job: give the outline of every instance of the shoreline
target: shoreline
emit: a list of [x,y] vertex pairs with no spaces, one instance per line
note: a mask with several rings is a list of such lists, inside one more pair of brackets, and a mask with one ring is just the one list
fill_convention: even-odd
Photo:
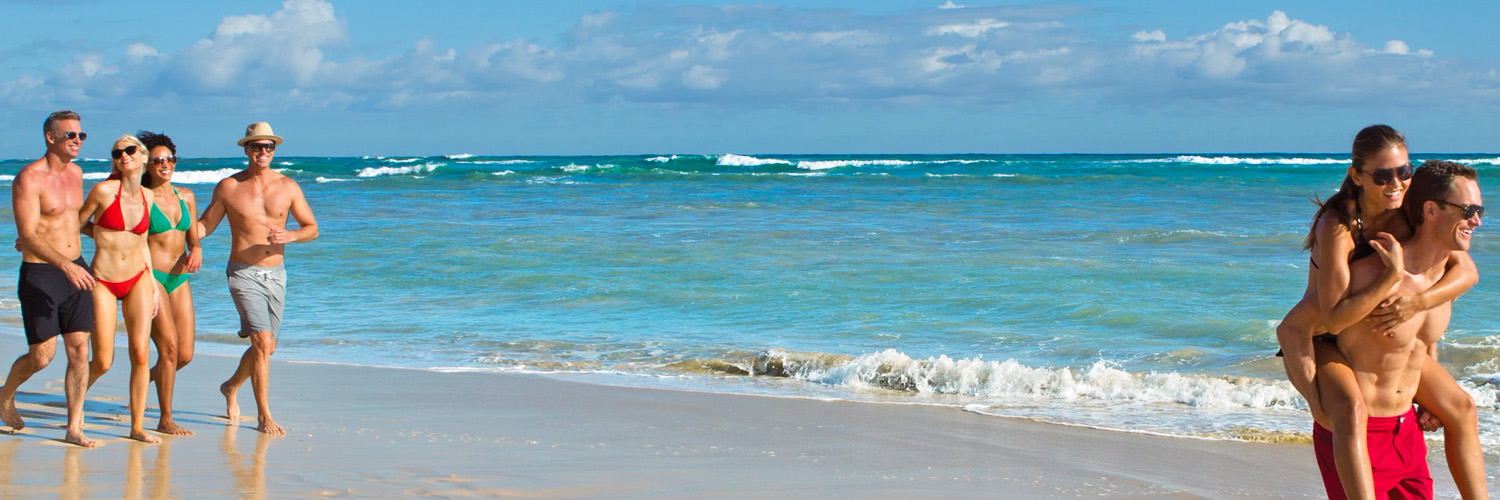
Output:
[[[129,425],[124,399],[127,368],[122,349],[114,370],[99,381],[86,403],[85,433],[102,444],[92,451],[62,444],[61,356],[21,388],[17,401],[29,426],[18,434],[0,437],[0,487],[23,497],[351,497],[687,498],[708,494],[730,498],[758,498],[774,493],[837,498],[1022,498],[1096,496],[1211,498],[1260,497],[1317,498],[1323,496],[1310,446],[1197,440],[1112,432],[978,415],[959,408],[764,397],[593,385],[525,374],[448,372],[273,361],[271,395],[274,414],[289,434],[275,438],[253,431],[255,406],[246,386],[240,395],[243,418],[238,427],[226,427],[217,386],[235,366],[232,358],[202,355],[180,373],[176,401],[178,423],[196,432],[190,437],[163,436],[159,446],[125,440]],[[1429,455],[1441,492],[1447,468]],[[0,358],[20,355],[18,342],[0,347]],[[155,428],[154,389],[146,427]]]

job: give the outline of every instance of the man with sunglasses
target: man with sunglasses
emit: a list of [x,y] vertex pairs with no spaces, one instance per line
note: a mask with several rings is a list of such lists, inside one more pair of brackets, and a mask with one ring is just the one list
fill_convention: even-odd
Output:
[[81,257],[79,212],[83,204],[82,175],[80,167],[74,162],[87,135],[81,131],[79,114],[66,110],[53,113],[45,120],[43,128],[47,151],[43,157],[25,166],[17,174],[12,185],[13,212],[22,256],[18,292],[29,351],[15,361],[0,392],[0,420],[13,429],[20,430],[26,425],[16,409],[14,398],[19,385],[47,366],[55,355],[56,337],[62,336],[68,362],[65,374],[64,392],[67,410],[66,442],[85,447],[97,445],[82,434],[82,409],[87,386],[89,337],[94,327],[93,297],[90,291],[95,284],[91,269]]
[[[1367,410],[1367,441],[1377,497],[1398,498],[1433,498],[1433,483],[1426,460],[1427,448],[1412,402],[1422,377],[1447,376],[1440,368],[1423,372],[1429,356],[1436,358],[1436,344],[1447,327],[1452,308],[1449,302],[1415,314],[1408,320],[1389,329],[1372,322],[1358,322],[1338,334],[1337,345],[1357,380]],[[1381,232],[1372,244],[1377,253],[1354,262],[1350,267],[1350,291],[1381,290],[1373,296],[1385,297],[1403,292],[1424,291],[1443,277],[1452,253],[1468,251],[1474,229],[1481,225],[1483,210],[1476,172],[1470,167],[1446,161],[1428,161],[1415,172],[1402,208],[1416,229],[1411,237],[1399,243],[1389,234]],[[1315,426],[1313,443],[1329,498],[1345,498],[1334,460],[1331,432],[1320,426]],[[1477,421],[1447,424],[1477,425]]]
[[[220,386],[227,403],[227,416],[232,424],[239,420],[237,391],[247,379],[251,381],[258,412],[258,430],[267,434],[284,434],[285,430],[273,421],[268,404],[269,358],[274,353],[281,324],[285,295],[286,275],[283,263],[286,243],[310,241],[318,237],[318,228],[312,211],[296,181],[270,169],[276,147],[284,141],[264,121],[247,126],[245,137],[237,143],[244,148],[249,161],[245,169],[219,182],[208,205],[193,228],[200,239],[208,237],[227,214],[232,238],[227,272],[230,292],[241,320],[240,337],[250,339],[251,343],[233,376]],[[287,231],[286,225],[289,214],[299,224],[299,230]]]

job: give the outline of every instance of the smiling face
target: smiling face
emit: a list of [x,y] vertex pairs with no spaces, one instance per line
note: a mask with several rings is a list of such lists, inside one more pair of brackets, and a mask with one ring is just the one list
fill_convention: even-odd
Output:
[[[133,142],[121,139],[115,142],[111,149],[112,166],[123,175],[137,177],[141,174],[146,164],[148,154],[144,147],[139,146]],[[115,157],[117,150],[119,155]],[[130,154],[133,148],[134,153]]]
[[276,144],[269,140],[263,140],[246,143],[245,150],[251,166],[256,167],[269,168],[271,161],[273,158]]
[[[80,122],[76,120],[59,120],[53,124],[53,130],[47,132],[48,151],[70,159],[78,157],[84,140]],[[70,131],[73,138],[69,139]]]
[[[1405,195],[1410,183],[1411,167],[1407,147],[1398,144],[1368,157],[1360,169],[1350,166],[1347,174],[1362,188],[1359,203],[1366,207],[1378,207],[1383,210],[1397,209],[1401,207]],[[1401,175],[1391,175],[1405,168],[1406,179],[1401,179]]]
[[1482,206],[1482,198],[1477,182],[1466,178],[1455,178],[1452,185],[1453,191],[1449,197],[1442,202],[1428,202],[1426,209],[1431,218],[1428,223],[1435,224],[1440,230],[1439,234],[1451,243],[1452,249],[1466,251],[1470,248],[1473,231],[1482,224],[1481,214],[1476,212],[1469,218],[1464,218],[1465,206]]
[[153,186],[163,183],[170,182],[175,172],[176,158],[168,147],[164,146],[156,146],[151,148],[149,156],[150,165],[148,171],[154,179]]

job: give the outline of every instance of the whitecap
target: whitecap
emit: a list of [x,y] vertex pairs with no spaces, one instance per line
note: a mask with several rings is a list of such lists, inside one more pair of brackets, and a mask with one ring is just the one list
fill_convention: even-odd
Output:
[[1251,158],[1227,156],[1210,157],[1195,155],[1180,155],[1170,158],[1143,159],[1133,160],[1121,160],[1113,163],[1183,163],[1213,165],[1303,165],[1348,163],[1347,159],[1317,158]]
[[733,154],[725,154],[717,158],[715,164],[721,166],[758,166],[774,164],[793,164],[790,161],[778,159],[762,159],[749,156],[745,156]]
[[174,172],[172,179],[173,184],[210,184],[218,182],[241,171],[241,169],[229,168],[208,171],[188,170],[178,170]]
[[433,162],[428,162],[421,165],[417,165],[406,167],[368,167],[361,170],[357,175],[359,177],[373,177],[382,176],[405,175],[425,173],[431,172],[437,169],[441,164]]
[[357,179],[329,178],[321,176],[315,178],[316,183],[346,182],[354,182],[358,181]]
[[463,162],[466,164],[479,165],[501,165],[522,164],[537,163],[532,160],[512,159],[510,160],[484,160]]
[[511,175],[515,173],[514,171],[510,170],[503,170],[505,171],[495,172],[491,173],[491,175],[498,176],[502,176]]
[[471,158],[474,156],[473,154],[461,153],[462,154],[446,155],[446,158],[453,160],[461,160]]
[[820,160],[816,161],[799,161],[796,167],[811,170],[822,170],[843,167],[884,166],[905,166],[914,164],[920,162],[916,162],[901,160]]
[[380,158],[385,162],[389,163],[400,164],[412,163],[423,160],[421,158],[417,158]]

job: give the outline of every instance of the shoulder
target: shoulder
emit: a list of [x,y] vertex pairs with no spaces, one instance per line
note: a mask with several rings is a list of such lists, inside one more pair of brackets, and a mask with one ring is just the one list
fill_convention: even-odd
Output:
[[113,179],[107,179],[94,184],[90,191],[90,196],[93,196],[97,194],[103,194],[112,195],[118,192],[120,188],[120,181]]
[[177,190],[177,195],[187,202],[191,203],[195,201],[195,193],[191,189],[174,185],[173,187]]
[[1315,222],[1313,230],[1318,242],[1322,244],[1332,243],[1342,240],[1351,240],[1352,229],[1349,225],[1340,219],[1335,207],[1331,207],[1321,214]]

